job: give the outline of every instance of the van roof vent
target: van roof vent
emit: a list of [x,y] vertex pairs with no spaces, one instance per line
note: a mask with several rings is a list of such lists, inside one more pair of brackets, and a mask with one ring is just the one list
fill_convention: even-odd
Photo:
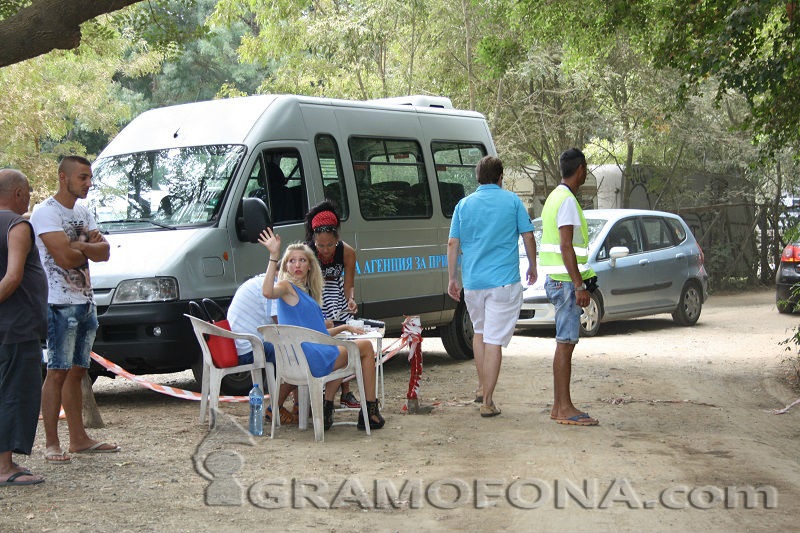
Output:
[[453,105],[450,98],[438,96],[418,95],[409,95],[409,96],[375,99],[367,101],[371,103],[379,103],[399,105],[408,105],[422,107],[431,107],[453,109]]

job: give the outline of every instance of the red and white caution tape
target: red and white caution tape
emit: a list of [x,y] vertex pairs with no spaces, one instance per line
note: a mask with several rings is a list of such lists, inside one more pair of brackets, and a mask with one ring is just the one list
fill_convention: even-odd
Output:
[[[152,383],[139,376],[132,374],[116,364],[93,352],[90,356],[99,364],[108,370],[141,386],[162,394],[183,399],[197,401],[201,400],[201,395],[200,393]],[[249,402],[248,396],[228,396],[226,395],[219,398],[219,402]],[[265,398],[269,397],[268,393]]]
[[420,318],[417,315],[412,317],[408,317],[404,320],[402,338],[409,347],[409,354],[408,358],[411,366],[411,373],[407,395],[407,399],[417,399],[418,395],[422,371],[422,331]]
[[792,403],[781,409],[773,411],[773,414],[784,414],[790,410],[792,408],[798,405],[800,405],[800,399],[797,399]]

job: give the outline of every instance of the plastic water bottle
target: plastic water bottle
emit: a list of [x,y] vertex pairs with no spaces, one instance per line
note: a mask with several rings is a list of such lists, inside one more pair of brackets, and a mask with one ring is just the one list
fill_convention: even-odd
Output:
[[252,435],[259,436],[263,436],[263,395],[257,383],[254,385],[249,394],[250,413],[249,426],[249,430]]

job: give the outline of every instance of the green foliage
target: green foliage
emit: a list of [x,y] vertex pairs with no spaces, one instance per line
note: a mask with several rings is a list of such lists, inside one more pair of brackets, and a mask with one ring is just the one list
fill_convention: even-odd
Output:
[[[141,36],[149,44],[165,51],[167,57],[160,70],[143,77],[119,77],[120,84],[140,98],[132,103],[138,113],[149,108],[188,102],[213,99],[218,95],[237,96],[254,93],[268,71],[252,63],[238,61],[237,50],[241,37],[247,27],[243,21],[233,20],[228,25],[211,28],[206,24],[206,18],[213,11],[216,4],[216,0],[162,0],[157,16],[160,21],[160,26],[174,28],[168,31],[145,31]],[[150,11],[138,6],[135,17],[150,16]],[[172,19],[170,13],[181,13],[180,18]],[[131,30],[135,32],[142,28],[136,27]]]
[[[782,360],[782,364],[786,369],[790,379],[796,386],[800,386],[800,325],[793,327],[790,336],[779,343],[784,346],[787,353]],[[800,298],[800,285],[795,285],[792,290],[792,296],[796,299]],[[793,305],[789,302],[780,302],[786,305]],[[793,306],[793,312],[798,312],[797,308]]]
[[797,60],[800,49],[800,22],[796,3],[774,0],[681,0],[656,6],[666,27],[655,49],[659,63],[680,69],[686,75],[681,95],[685,96],[709,76],[714,76],[719,82],[716,94],[718,101],[731,90],[739,91],[746,97],[752,114],[748,121],[757,139],[765,144],[771,154],[777,149],[800,141],[800,115],[796,112],[800,105],[800,64]]
[[25,7],[32,2],[29,0],[0,0],[0,20],[6,19],[15,14],[21,9]]
[[27,174],[35,188],[35,199],[47,196],[55,186],[55,171],[59,156],[71,154],[87,155],[86,146],[79,141],[97,132],[110,136],[118,130],[120,122],[131,119],[131,109],[120,97],[119,88],[114,79],[115,75],[122,74],[133,76],[154,70],[160,64],[161,55],[150,51],[144,43],[110,25],[106,17],[84,24],[82,28],[83,37],[81,45],[75,51],[54,51],[46,55],[0,69],[0,126],[5,133],[0,138],[0,165],[18,168]]
[[424,43],[429,42],[433,28],[429,23],[430,4],[421,0],[357,0],[350,2],[323,0],[308,2],[301,0],[280,0],[267,3],[245,0],[221,0],[210,20],[217,26],[243,19],[252,21],[250,32],[243,37],[239,53],[243,60],[274,68],[274,73],[259,88],[259,92],[289,92],[312,95],[366,99],[408,93],[416,84],[417,66],[427,52]]
[[202,8],[202,0],[151,0],[132,5],[130,8],[111,14],[115,26],[127,28],[146,41],[153,47],[168,49],[177,45],[183,45],[205,36],[208,32],[208,27],[203,23],[198,24],[196,15]]

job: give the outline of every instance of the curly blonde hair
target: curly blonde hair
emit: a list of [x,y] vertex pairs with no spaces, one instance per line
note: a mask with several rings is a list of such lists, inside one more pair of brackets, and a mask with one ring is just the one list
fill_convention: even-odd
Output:
[[[287,246],[278,266],[279,271],[277,276],[279,281],[287,280],[304,290],[322,307],[322,295],[324,283],[320,266],[316,256],[309,246],[301,242],[296,242]],[[286,270],[288,256],[295,251],[302,251],[306,256],[309,266],[309,270],[304,284],[296,279]]]

